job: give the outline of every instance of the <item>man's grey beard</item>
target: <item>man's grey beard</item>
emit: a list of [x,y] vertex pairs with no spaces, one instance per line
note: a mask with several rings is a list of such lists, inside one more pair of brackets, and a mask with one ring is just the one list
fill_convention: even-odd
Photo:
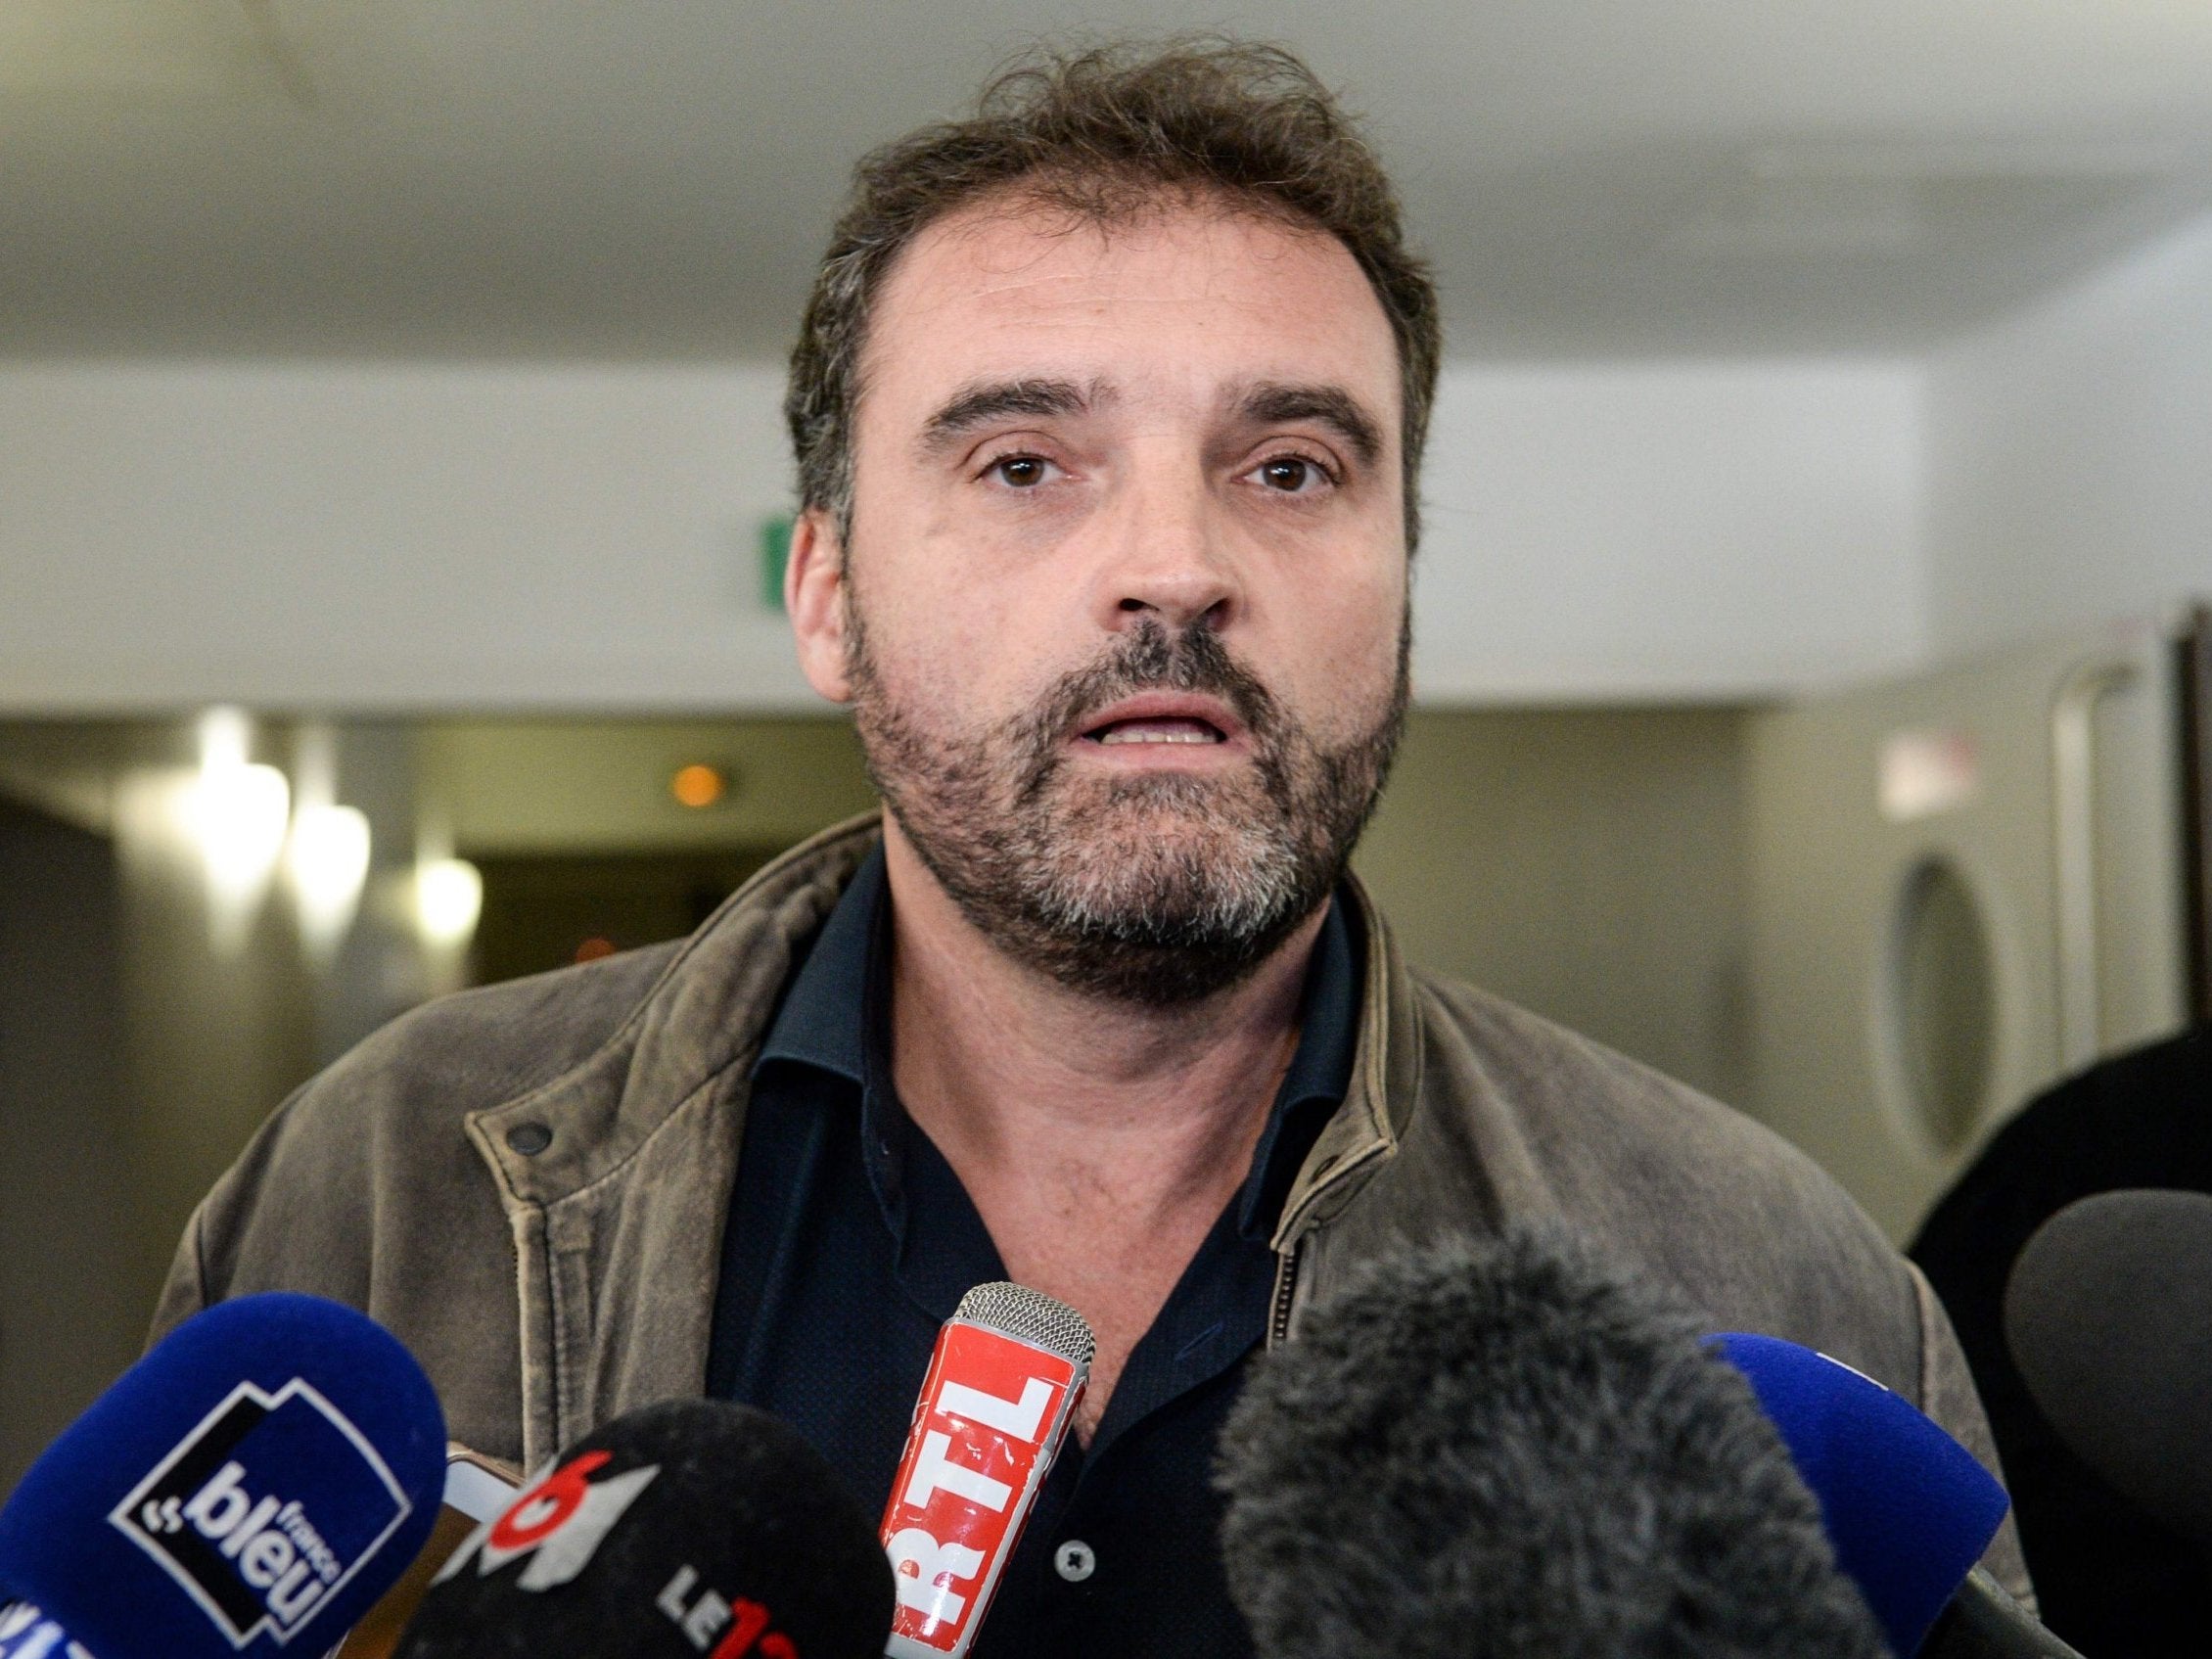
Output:
[[[847,666],[867,770],[920,858],[972,924],[1001,948],[1075,991],[1128,1003],[1166,1007],[1201,999],[1243,979],[1329,898],[1375,805],[1394,757],[1406,711],[1409,624],[1402,623],[1395,682],[1385,708],[1369,728],[1338,748],[1320,746],[1227,651],[1202,621],[1175,633],[1145,618],[1093,665],[1061,677],[1031,712],[997,728],[953,733],[927,729],[883,686],[854,603],[848,613]],[[1233,709],[1248,730],[1255,765],[1236,776],[1162,774],[1086,778],[1070,776],[1062,744],[1098,710],[1153,689],[1214,695]]]

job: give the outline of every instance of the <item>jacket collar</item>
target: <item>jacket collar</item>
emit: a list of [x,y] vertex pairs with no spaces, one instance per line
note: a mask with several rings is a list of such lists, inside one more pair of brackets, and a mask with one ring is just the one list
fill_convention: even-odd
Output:
[[1344,887],[1358,906],[1368,947],[1352,1079],[1345,1099],[1318,1136],[1285,1200],[1271,1244],[1279,1252],[1289,1251],[1308,1232],[1335,1216],[1385,1161],[1394,1156],[1413,1111],[1420,1083],[1421,1056],[1417,1004],[1406,964],[1380,911],[1357,876],[1348,875]]
[[[678,1107],[734,1070],[742,1077],[756,1059],[799,951],[823,924],[844,889],[880,840],[880,814],[870,813],[832,827],[772,861],[731,896],[674,956],[651,991],[605,1045],[575,1069],[522,1096],[470,1116],[469,1132],[511,1203],[550,1207],[616,1173]],[[1290,1186],[1272,1243],[1279,1250],[1335,1214],[1381,1162],[1394,1154],[1418,1091],[1420,1063],[1416,1005],[1406,964],[1378,909],[1356,876],[1343,887],[1358,906],[1368,948],[1351,1085]],[[550,1132],[540,1151],[528,1155],[509,1142],[514,1129],[533,1123]]]
[[[880,837],[880,816],[870,814],[831,827],[772,861],[737,890],[681,947],[646,997],[602,1047],[578,1066],[529,1093],[469,1117],[469,1132],[512,1202],[553,1206],[618,1171],[678,1107],[730,1071],[750,1068],[801,945],[820,928],[843,890]],[[530,1123],[551,1132],[541,1151],[526,1155],[509,1142],[514,1130]]]

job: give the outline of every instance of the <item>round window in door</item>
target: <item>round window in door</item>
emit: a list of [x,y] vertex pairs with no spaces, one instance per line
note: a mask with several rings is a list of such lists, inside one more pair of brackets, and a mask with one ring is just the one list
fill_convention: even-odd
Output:
[[1893,920],[1887,967],[1888,1027],[1909,1109],[1929,1145],[1940,1154],[1956,1153],[1969,1143],[1978,1125],[1991,1083],[1996,1016],[1996,986],[1987,927],[1974,892],[1954,861],[1933,854],[1913,866],[1904,881]]

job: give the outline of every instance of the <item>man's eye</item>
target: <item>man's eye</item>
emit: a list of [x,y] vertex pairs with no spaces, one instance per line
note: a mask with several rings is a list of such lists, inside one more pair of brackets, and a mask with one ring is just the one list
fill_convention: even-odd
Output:
[[1010,455],[994,461],[988,470],[996,475],[1001,482],[1016,488],[1029,488],[1045,482],[1049,465],[1043,458],[1031,455]]
[[1261,463],[1254,476],[1268,488],[1285,493],[1300,493],[1318,488],[1331,482],[1325,471],[1316,462],[1295,455],[1282,455]]

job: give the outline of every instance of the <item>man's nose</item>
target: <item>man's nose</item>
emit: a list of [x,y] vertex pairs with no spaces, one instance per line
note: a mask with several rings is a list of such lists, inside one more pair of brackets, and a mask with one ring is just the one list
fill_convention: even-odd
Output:
[[1228,624],[1241,603],[1239,585],[1215,508],[1200,479],[1131,492],[1116,516],[1097,589],[1102,605],[1101,624],[1117,631],[1145,617],[1176,631],[1202,619],[1218,632]]

